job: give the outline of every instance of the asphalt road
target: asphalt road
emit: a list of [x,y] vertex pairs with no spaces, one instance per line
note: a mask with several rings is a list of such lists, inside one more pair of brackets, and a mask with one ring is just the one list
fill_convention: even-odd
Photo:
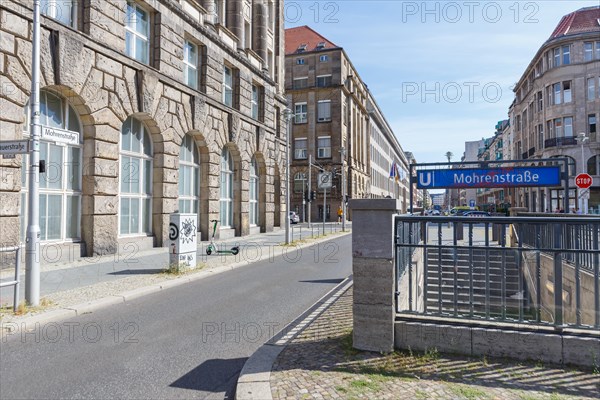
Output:
[[351,236],[345,236],[298,251],[290,250],[287,257],[270,259],[265,255],[255,264],[213,276],[66,321],[26,327],[30,332],[3,340],[0,347],[0,399],[111,398],[192,398],[229,399],[234,397],[235,383],[246,359],[263,343],[293,320],[338,283],[351,274]]

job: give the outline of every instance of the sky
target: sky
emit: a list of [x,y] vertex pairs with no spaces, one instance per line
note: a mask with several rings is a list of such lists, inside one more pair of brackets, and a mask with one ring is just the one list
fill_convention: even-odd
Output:
[[508,108],[514,98],[513,88],[541,46],[549,37],[563,16],[582,7],[598,6],[600,1],[575,1],[565,0],[543,1],[445,1],[341,0],[335,1],[294,0],[285,2],[285,28],[307,25],[345,50],[361,78],[368,86],[405,151],[412,151],[418,163],[447,161],[445,154],[449,151],[455,154],[451,161],[460,161],[465,149],[464,143],[494,136],[495,123],[508,117]]

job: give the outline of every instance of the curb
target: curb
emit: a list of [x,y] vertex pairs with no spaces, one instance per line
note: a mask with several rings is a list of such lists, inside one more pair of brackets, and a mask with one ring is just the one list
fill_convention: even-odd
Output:
[[235,395],[235,400],[272,400],[270,380],[272,367],[279,354],[285,349],[290,341],[296,337],[344,293],[352,286],[353,282],[352,274],[327,293],[298,317],[254,352],[244,365],[238,378]]
[[[6,340],[7,337],[18,333],[20,328],[27,329],[27,327],[45,323],[61,321],[70,318],[94,312],[107,307],[123,303],[148,295],[172,288],[204,278],[207,276],[214,275],[246,266],[251,265],[261,260],[252,261],[243,260],[227,265],[222,265],[209,270],[202,270],[170,280],[141,287],[125,292],[106,296],[91,301],[69,306],[65,306],[52,310],[6,322],[0,321],[0,339]],[[329,237],[315,240],[314,242],[297,244],[291,248],[300,249],[308,248],[331,239],[333,239]],[[336,238],[351,234],[351,230],[347,232],[337,233]],[[282,252],[276,256],[283,256],[287,252],[286,247],[282,246]]]

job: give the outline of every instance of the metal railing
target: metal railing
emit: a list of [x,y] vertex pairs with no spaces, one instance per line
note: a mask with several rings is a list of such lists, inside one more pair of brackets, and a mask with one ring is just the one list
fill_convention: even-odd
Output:
[[396,307],[397,313],[426,315],[462,320],[500,321],[528,325],[547,325],[559,328],[600,329],[600,218],[520,217],[486,217],[396,216],[394,238],[396,253],[396,276],[397,280]]
[[[20,253],[21,249],[20,246],[14,246],[10,247],[0,248],[0,253],[4,253],[15,252],[15,272],[13,280],[4,282],[0,282],[0,288],[10,286],[14,286],[13,293],[13,311],[17,312],[19,298],[20,276],[20,266],[21,262]],[[6,259],[3,255],[2,260]]]

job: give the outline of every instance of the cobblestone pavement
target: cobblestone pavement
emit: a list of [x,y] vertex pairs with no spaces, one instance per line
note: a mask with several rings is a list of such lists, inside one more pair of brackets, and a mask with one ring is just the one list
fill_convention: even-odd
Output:
[[350,289],[287,346],[273,365],[270,382],[273,399],[503,399],[533,400],[538,399],[600,399],[600,371],[587,371],[518,361],[441,355],[434,351],[423,354],[414,354],[407,352],[398,352],[388,355],[370,352],[355,351],[351,345],[352,313],[352,289]]

